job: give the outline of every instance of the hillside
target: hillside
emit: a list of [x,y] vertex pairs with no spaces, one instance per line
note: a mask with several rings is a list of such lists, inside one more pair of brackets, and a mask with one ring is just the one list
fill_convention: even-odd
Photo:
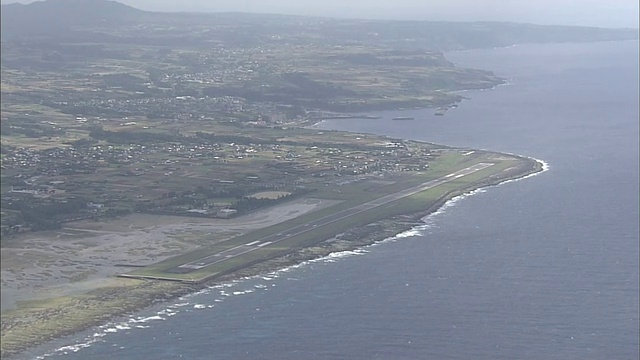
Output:
[[[102,41],[169,45],[186,43],[201,46],[214,42],[241,46],[287,41],[291,43],[339,43],[345,45],[357,43],[408,49],[450,50],[504,46],[520,43],[603,41],[638,39],[638,31],[634,29],[611,29],[563,26],[550,26],[497,22],[462,22],[355,20],[260,14],[234,13],[157,13],[144,11],[110,0],[44,0],[25,5],[18,4],[2,5],[1,19],[3,41],[24,40],[33,37],[71,42],[88,42],[94,36]],[[164,36],[158,39],[159,32]]]
[[17,3],[2,5],[1,10],[1,27],[3,39],[20,38],[36,35],[62,36],[72,29],[85,26],[117,26],[138,20],[143,11],[134,8],[115,1],[105,0],[48,0],[34,2],[26,5]]

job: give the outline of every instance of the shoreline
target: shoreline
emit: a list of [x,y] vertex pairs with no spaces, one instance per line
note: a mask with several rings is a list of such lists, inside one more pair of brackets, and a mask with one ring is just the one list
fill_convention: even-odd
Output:
[[[229,274],[197,284],[189,284],[149,280],[119,279],[111,286],[94,289],[90,292],[41,300],[49,306],[38,307],[37,301],[25,301],[35,307],[19,308],[2,313],[2,358],[11,357],[52,340],[63,338],[142,310],[156,303],[169,301],[220,284],[269,273],[341,252],[359,250],[394,237],[424,224],[424,218],[437,212],[449,202],[471,194],[479,190],[537,175],[548,170],[548,164],[544,161],[527,157],[517,156],[525,161],[526,168],[518,167],[471,184],[464,188],[450,191],[431,203],[423,210],[409,214],[396,216],[352,229],[352,230],[308,247],[302,248],[272,259],[240,269]],[[55,304],[51,305],[51,300],[55,300]],[[24,317],[33,321],[24,321]]]

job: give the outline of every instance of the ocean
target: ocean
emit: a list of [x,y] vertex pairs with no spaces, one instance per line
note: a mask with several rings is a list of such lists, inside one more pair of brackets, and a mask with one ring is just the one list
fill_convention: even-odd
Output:
[[[519,45],[507,48],[447,53],[447,58],[462,66],[491,70],[508,80],[508,84],[484,91],[467,91],[463,95],[469,98],[440,118],[424,109],[370,113],[381,119],[325,121],[315,126],[319,129],[337,129],[520,154],[546,161],[549,170],[526,179],[476,191],[456,199],[425,219],[425,224],[362,250],[337,254],[269,274],[210,288],[169,303],[156,305],[128,317],[36,348],[22,356],[28,359],[467,359],[639,359],[639,254],[638,41],[570,44]],[[396,116],[416,117],[414,121],[391,121]]]

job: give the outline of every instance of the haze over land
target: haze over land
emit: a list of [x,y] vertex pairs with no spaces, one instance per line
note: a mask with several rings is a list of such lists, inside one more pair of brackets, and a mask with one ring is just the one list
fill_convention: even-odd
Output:
[[[224,0],[218,1],[196,0],[182,1],[160,0],[124,0],[123,3],[145,10],[156,11],[225,12],[223,11],[290,14],[350,18],[362,18],[453,21],[501,21],[544,24],[590,26],[616,28],[623,27],[638,28],[638,0],[551,0],[523,1],[491,0],[478,1],[468,0],[437,0],[433,1],[403,0],[392,1],[384,0],[352,0],[348,1],[334,0],[317,1],[275,0],[268,1],[248,0]],[[20,1],[2,0],[3,4],[18,2],[23,3],[34,2],[27,0]]]

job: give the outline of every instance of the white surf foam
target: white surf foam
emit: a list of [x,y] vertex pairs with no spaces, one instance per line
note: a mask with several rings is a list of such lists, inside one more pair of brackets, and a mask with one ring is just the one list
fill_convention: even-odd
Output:
[[231,294],[238,296],[236,295],[242,295],[252,293],[255,291],[251,289],[248,290],[240,291],[235,291]]
[[85,344],[81,344],[66,346],[62,347],[56,350],[58,352],[65,354],[67,354],[71,352],[73,353],[77,352],[82,349],[90,346],[92,344],[88,343],[83,343]]
[[394,236],[394,238],[400,239],[404,238],[420,236],[423,234],[423,230],[424,230],[429,226],[425,225],[420,225],[413,228],[400,233]]
[[[136,317],[132,316],[124,322],[112,322],[99,326],[96,332],[72,345],[66,345],[56,349],[51,352],[38,357],[35,359],[44,359],[52,356],[76,352],[82,349],[87,348],[98,341],[104,341],[102,338],[108,335],[124,331],[150,328],[149,323],[156,321],[164,321],[169,317],[177,315],[181,309],[191,306],[195,309],[213,308],[215,305],[193,304],[187,300],[196,296],[209,294],[215,289],[225,289],[236,285],[239,281],[234,281],[226,283],[219,284],[182,296],[178,298],[179,302],[168,305],[163,309],[157,311],[155,315],[149,316],[140,316]],[[235,295],[249,293],[256,290],[250,288],[248,291],[234,292]],[[228,296],[232,295],[222,290],[222,294]],[[214,299],[217,302],[223,300]]]
[[[409,229],[392,236],[386,238],[382,240],[366,246],[365,245],[364,249],[371,247],[374,247],[390,243],[396,242],[402,239],[413,237],[423,236],[425,230],[429,229],[432,225],[424,223],[426,224],[417,225]],[[424,219],[421,220],[424,221]]]
[[162,320],[166,319],[160,316],[156,315],[155,316],[143,317],[132,319],[129,320],[129,322],[134,323],[144,323],[157,320]]
[[232,287],[239,281],[229,281],[231,282],[227,282],[210,286],[209,289],[220,289],[225,288]]
[[442,214],[465,198],[478,194],[487,192],[487,189],[495,186],[518,181],[542,174],[550,169],[550,165],[546,161],[534,158],[530,158],[541,164],[542,170],[516,179],[506,180],[495,185],[479,188],[454,197],[445,202],[443,205],[434,212],[429,214],[421,219],[426,224],[416,226],[410,229],[376,243],[368,246],[375,246],[381,244],[398,241],[399,239],[416,236],[424,235],[424,231],[430,228],[433,224],[434,218]]
[[363,248],[361,249],[351,250],[335,252],[319,258],[310,260],[306,262],[307,264],[319,262],[329,263],[337,261],[344,258],[355,256],[363,255],[370,252]]
[[531,177],[537,176],[541,174],[550,170],[550,164],[545,161],[540,159],[532,158],[530,158],[541,164],[542,170],[538,172],[534,173],[515,179],[508,180],[504,181],[497,185],[504,184],[519,181],[530,178]]

